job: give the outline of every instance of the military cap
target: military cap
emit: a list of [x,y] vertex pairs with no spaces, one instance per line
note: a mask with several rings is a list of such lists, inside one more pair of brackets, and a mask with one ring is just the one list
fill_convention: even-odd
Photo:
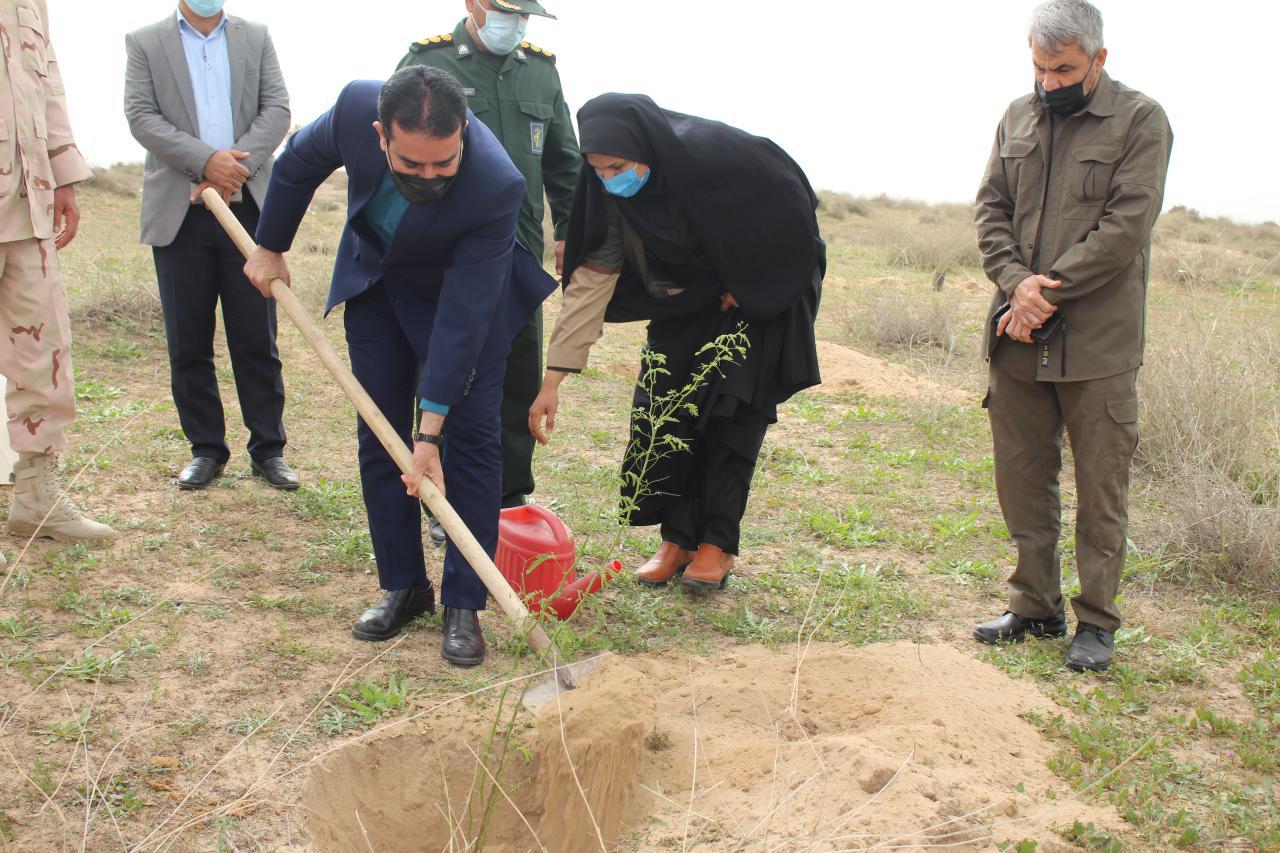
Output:
[[556,16],[547,11],[537,0],[490,0],[493,10],[508,13],[533,15],[555,19]]

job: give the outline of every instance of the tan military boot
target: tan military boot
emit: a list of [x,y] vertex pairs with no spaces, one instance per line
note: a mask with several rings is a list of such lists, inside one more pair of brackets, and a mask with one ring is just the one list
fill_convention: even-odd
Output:
[[67,542],[107,540],[115,538],[118,534],[112,528],[87,517],[63,492],[58,481],[56,456],[44,454],[18,460],[13,471],[14,488],[7,529],[12,533],[23,536],[36,535]]

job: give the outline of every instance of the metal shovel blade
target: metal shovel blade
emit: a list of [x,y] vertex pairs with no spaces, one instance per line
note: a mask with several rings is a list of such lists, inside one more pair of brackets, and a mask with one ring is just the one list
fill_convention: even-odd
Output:
[[523,705],[531,710],[536,710],[560,694],[577,688],[582,680],[599,666],[610,653],[602,652],[586,659],[569,664],[561,664],[552,672],[530,686],[522,696]]

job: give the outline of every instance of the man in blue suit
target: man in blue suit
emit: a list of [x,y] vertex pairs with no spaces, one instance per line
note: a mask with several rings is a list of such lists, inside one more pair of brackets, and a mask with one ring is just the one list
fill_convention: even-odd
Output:
[[[412,65],[385,82],[357,81],[346,86],[330,110],[294,135],[276,164],[262,209],[255,250],[245,267],[246,276],[266,295],[272,278],[289,279],[284,258],[316,189],[339,166],[348,174],[348,215],[338,251],[326,311],[345,302],[345,326],[352,371],[407,443],[413,438],[414,474],[400,478],[395,464],[363,421],[358,424],[360,474],[383,597],[356,621],[352,633],[359,639],[384,640],[397,635],[406,622],[435,608],[434,590],[425,572],[419,503],[414,494],[422,476],[432,478],[491,557],[496,547],[501,484],[500,409],[505,360],[511,341],[556,284],[515,240],[516,221],[524,195],[524,180],[492,133],[471,114],[457,79],[438,69]],[[446,552],[440,594],[444,607],[442,657],[457,666],[479,665],[486,652],[477,614],[486,604],[486,589],[452,542]],[[450,447],[442,467],[439,449],[445,433]]]

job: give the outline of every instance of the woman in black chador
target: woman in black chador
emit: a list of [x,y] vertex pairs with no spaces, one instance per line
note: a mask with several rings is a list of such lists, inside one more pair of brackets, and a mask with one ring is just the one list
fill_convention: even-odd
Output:
[[747,347],[720,361],[663,431],[688,444],[674,451],[670,442],[652,447],[643,418],[632,416],[631,437],[624,459],[623,499],[633,526],[661,524],[662,546],[636,573],[642,584],[659,587],[683,571],[682,584],[698,591],[723,588],[733,565],[755,463],[768,426],[776,421],[777,406],[798,391],[820,383],[814,329],[826,259],[815,216],[817,200],[801,168],[775,143],[714,121],[663,110],[645,95],[606,94],[589,101],[578,113],[582,151],[587,161],[577,184],[567,238],[563,307],[549,346],[543,387],[530,412],[530,430],[543,444],[554,426],[559,386],[567,374],[581,372],[605,322],[649,321],[646,366],[663,368],[638,382],[633,405],[646,412],[667,393],[685,388],[716,353],[702,348],[717,338]]

